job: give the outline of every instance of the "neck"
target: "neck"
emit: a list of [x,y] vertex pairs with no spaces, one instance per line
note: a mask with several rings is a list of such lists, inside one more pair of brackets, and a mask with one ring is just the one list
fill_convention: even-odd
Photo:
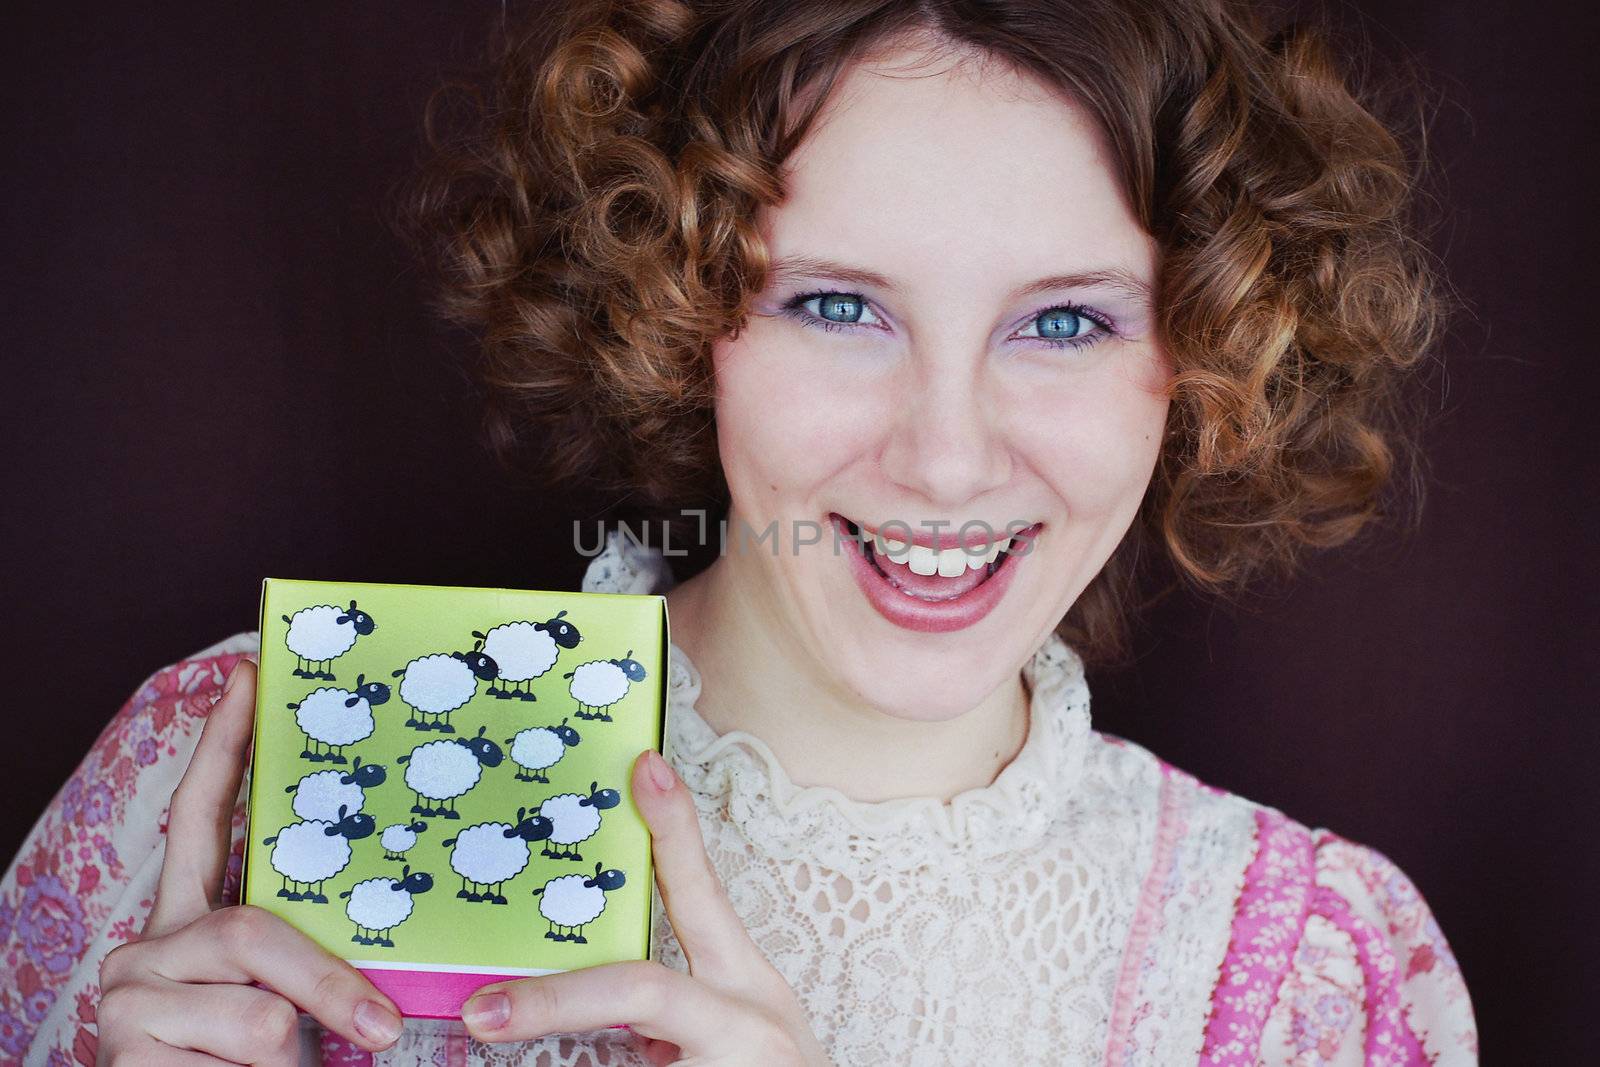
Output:
[[726,556],[668,593],[673,639],[693,661],[703,683],[695,709],[718,734],[742,729],[770,746],[789,778],[799,786],[832,786],[853,799],[868,802],[907,797],[935,797],[946,800],[965,790],[987,786],[1021,749],[1028,731],[1030,694],[1020,672],[967,712],[943,722],[907,720],[866,703],[839,685],[779,620],[783,619],[758,584],[735,575]]

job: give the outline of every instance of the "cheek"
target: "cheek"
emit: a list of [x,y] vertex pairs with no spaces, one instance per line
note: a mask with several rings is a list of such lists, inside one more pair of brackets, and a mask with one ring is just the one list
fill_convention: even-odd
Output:
[[1012,425],[1020,453],[1037,477],[1052,487],[1075,517],[1121,519],[1132,513],[1146,489],[1162,443],[1169,402],[1164,393],[1164,377],[1141,363],[1127,361],[1045,387],[1014,396],[1018,416]]
[[865,381],[854,381],[847,368],[819,365],[816,353],[782,329],[762,328],[760,319],[736,341],[722,341],[713,350],[718,441],[722,464],[734,495],[749,510],[759,501],[798,494],[820,485],[871,447],[872,428],[884,425],[880,390],[867,388]]

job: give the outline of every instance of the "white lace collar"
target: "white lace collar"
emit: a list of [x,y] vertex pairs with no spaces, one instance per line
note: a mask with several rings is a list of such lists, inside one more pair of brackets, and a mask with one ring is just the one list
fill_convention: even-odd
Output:
[[[718,735],[695,709],[702,679],[683,650],[672,643],[666,751],[686,783],[703,796],[725,798],[728,814],[755,847],[778,858],[813,859],[839,871],[888,868],[906,870],[956,859],[982,860],[1026,850],[1042,839],[1052,822],[1068,811],[1090,739],[1089,696],[1080,657],[1054,632],[1023,667],[1032,694],[1030,728],[1022,748],[991,784],[962,792],[946,802],[934,796],[862,802],[828,786],[799,786],[792,782],[765,741],[741,729]],[[663,553],[614,529],[588,567],[581,589],[592,592],[665,593],[675,582]]]

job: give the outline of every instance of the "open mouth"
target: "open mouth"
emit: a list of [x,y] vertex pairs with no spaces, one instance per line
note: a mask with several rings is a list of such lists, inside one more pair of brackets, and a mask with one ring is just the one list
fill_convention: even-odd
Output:
[[941,547],[897,539],[833,512],[828,516],[839,534],[850,542],[846,551],[858,584],[876,609],[892,621],[912,629],[938,631],[962,628],[981,619],[999,602],[1022,555],[1026,555],[1043,524],[1038,522],[1024,529],[961,544],[952,536],[935,539],[923,537],[921,541],[943,541]]
[[884,581],[904,595],[931,602],[960,598],[989,580],[1013,558],[1011,537],[998,537],[989,544],[964,547],[957,546],[935,549],[898,540],[882,533],[864,533],[859,524],[842,516],[835,515],[847,535],[859,545],[867,562]]

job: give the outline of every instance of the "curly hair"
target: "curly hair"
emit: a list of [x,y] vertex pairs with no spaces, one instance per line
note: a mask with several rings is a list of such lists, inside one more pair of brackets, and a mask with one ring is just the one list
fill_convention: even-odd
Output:
[[1422,162],[1409,159],[1401,121],[1379,117],[1388,87],[1363,88],[1337,63],[1332,31],[1292,20],[1270,30],[1262,7],[1232,0],[576,0],[502,33],[462,112],[442,122],[438,95],[428,110],[430,157],[411,192],[410,215],[438,269],[439,310],[476,334],[491,442],[506,451],[536,440],[548,475],[602,486],[661,510],[727,504],[714,430],[712,343],[739,331],[770,266],[755,215],[784,197],[781,169],[850,62],[909,32],[997,57],[1069,95],[1099,120],[1135,216],[1160,246],[1158,334],[1173,369],[1167,438],[1137,517],[1115,552],[1061,622],[1060,631],[1090,662],[1125,658],[1142,562],[1158,544],[1181,580],[1212,594],[1242,591],[1260,573],[1293,574],[1305,549],[1347,543],[1370,523],[1421,501],[1417,421],[1406,386],[1435,343],[1449,302],[1415,216]]

